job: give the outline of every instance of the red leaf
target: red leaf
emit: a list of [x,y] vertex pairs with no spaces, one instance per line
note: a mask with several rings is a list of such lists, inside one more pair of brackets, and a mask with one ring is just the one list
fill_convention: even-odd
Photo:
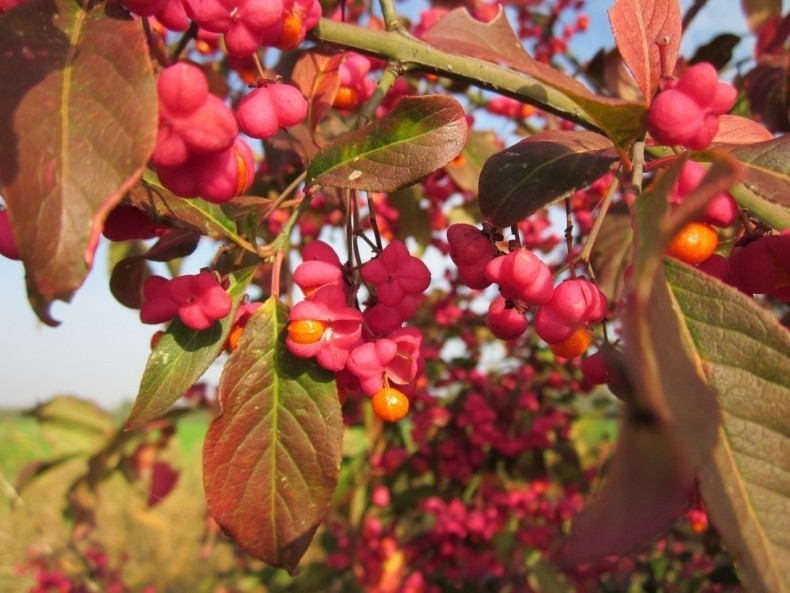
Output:
[[724,115],[719,117],[719,130],[713,140],[713,144],[728,144],[732,145],[749,144],[773,140],[774,136],[770,131],[758,123],[750,119],[733,115]]
[[652,98],[658,87],[662,75],[671,75],[676,63],[682,35],[682,19],[678,0],[617,0],[609,12],[610,21],[616,42],[624,61],[633,75],[647,102],[651,102]]
[[167,462],[157,461],[153,467],[151,482],[151,487],[147,503],[149,507],[156,506],[170,493],[177,483],[181,473],[174,469]]
[[69,300],[90,270],[104,218],[139,176],[155,144],[157,124],[156,89],[143,30],[117,5],[98,5],[87,12],[77,3],[64,0],[30,0],[0,18],[0,77],[5,92],[0,93],[0,181],[14,231],[26,269],[29,297],[39,317],[48,324],[58,325],[49,314],[49,306],[54,299]]
[[315,131],[316,127],[331,108],[340,85],[339,68],[346,54],[336,54],[332,56],[323,55],[316,52],[307,52],[295,64],[292,76],[292,80],[300,89],[308,101],[308,122],[311,133]]
[[220,379],[219,394],[223,413],[212,421],[204,443],[204,482],[209,510],[216,521],[245,551],[269,564],[294,570],[325,514],[337,483],[341,456],[343,423],[333,375],[320,368],[314,361],[296,358],[285,348],[283,334],[288,316],[285,306],[275,299],[269,299],[248,322],[237,349],[231,356]]

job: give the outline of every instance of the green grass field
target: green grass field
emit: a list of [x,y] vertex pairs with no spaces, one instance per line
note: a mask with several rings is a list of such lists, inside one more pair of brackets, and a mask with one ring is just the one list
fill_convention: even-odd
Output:
[[[146,506],[147,486],[145,480],[130,483],[119,471],[99,487],[96,512],[97,527],[85,541],[100,542],[115,563],[124,555],[129,559],[123,566],[124,579],[136,592],[151,584],[158,593],[198,592],[217,575],[231,568],[233,560],[229,546],[215,547],[207,557],[205,545],[205,505],[201,483],[200,452],[209,417],[203,414],[191,414],[179,419],[177,434],[162,457],[181,472],[175,490],[153,509]],[[67,491],[76,478],[87,469],[86,455],[78,455],[32,480],[21,492],[16,492],[19,474],[33,462],[50,459],[62,452],[64,446],[83,447],[87,441],[74,441],[73,436],[43,429],[36,419],[13,411],[2,411],[0,415],[0,440],[3,444],[3,453],[0,459],[0,521],[4,527],[0,532],[0,593],[19,593],[29,590],[32,580],[29,575],[20,574],[19,566],[25,565],[32,551],[48,555],[67,571],[80,570],[79,557],[69,550],[71,524],[64,516]]]

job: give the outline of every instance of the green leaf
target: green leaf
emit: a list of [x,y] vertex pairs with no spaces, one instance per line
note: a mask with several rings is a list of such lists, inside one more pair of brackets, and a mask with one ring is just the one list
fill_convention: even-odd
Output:
[[468,139],[468,125],[463,108],[454,98],[442,94],[402,98],[388,115],[342,137],[325,146],[311,161],[307,174],[307,183],[361,190],[391,192],[415,183],[446,164],[460,154]]
[[[781,223],[790,215],[790,136],[785,135],[768,141],[743,145],[717,145],[715,149],[726,150],[741,163],[745,170],[745,178],[741,181],[744,189],[736,189],[734,196],[738,199],[744,199],[748,202],[741,204],[756,216],[763,215]],[[710,156],[709,152],[702,157]],[[770,224],[769,219],[764,221]]]
[[618,156],[611,142],[603,136],[592,132],[549,131],[536,134],[489,158],[482,170],[479,185],[479,200],[482,213],[493,224],[500,227],[506,227],[517,223],[543,207],[586,187],[607,172]]
[[127,196],[126,201],[144,211],[155,221],[186,229],[217,239],[228,239],[234,242],[243,242],[238,234],[237,225],[225,207],[198,198],[186,199],[175,195],[161,185],[155,175],[147,170],[140,182],[133,187]]
[[731,188],[730,192],[740,206],[748,210],[750,214],[773,228],[779,230],[784,230],[790,228],[790,208],[767,200],[744,185],[740,183]]
[[99,4],[87,11],[71,0],[31,0],[0,16],[0,77],[4,89],[0,97],[0,181],[14,232],[26,269],[29,298],[37,314],[47,324],[58,325],[48,312],[54,299],[69,300],[90,270],[104,218],[140,175],[154,147],[157,130],[157,102],[155,85],[143,29],[117,4]]
[[479,180],[483,167],[488,159],[502,150],[502,143],[494,132],[490,131],[472,130],[469,136],[469,140],[460,156],[446,166],[447,173],[460,188],[477,196]]
[[421,201],[426,198],[424,192],[420,186],[412,186],[393,193],[388,196],[388,203],[398,211],[397,228],[397,238],[403,241],[410,237],[414,238],[421,254],[431,242],[432,234],[431,222],[425,210],[421,205]]
[[790,586],[790,395],[790,334],[769,311],[738,291],[690,267],[674,261],[667,261],[665,269],[673,295],[684,317],[690,336],[703,363],[708,382],[717,391],[722,417],[719,439],[708,463],[702,465],[701,478],[702,493],[713,523],[722,535],[735,559],[740,577],[750,591],[759,592],[787,591]]
[[233,301],[233,307],[229,315],[214,324],[206,330],[198,331],[186,327],[178,318],[174,319],[150,356],[145,369],[137,397],[124,428],[128,430],[135,428],[159,416],[181,397],[192,384],[199,379],[221,352],[231,328],[236,310],[253,276],[254,267],[248,267],[233,273],[228,291]]
[[224,531],[247,552],[269,564],[294,570],[325,515],[339,476],[343,434],[342,416],[333,375],[310,360],[296,358],[285,347],[283,334],[288,320],[287,307],[271,297],[248,322],[237,349],[231,356],[220,379],[219,394],[223,413],[212,421],[204,445],[203,472],[209,511]]

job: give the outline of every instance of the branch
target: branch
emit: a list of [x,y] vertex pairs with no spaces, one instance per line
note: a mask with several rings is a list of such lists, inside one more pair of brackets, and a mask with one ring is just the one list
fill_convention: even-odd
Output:
[[524,73],[471,57],[448,53],[425,43],[402,30],[386,31],[376,31],[323,18],[311,33],[312,39],[318,42],[350,49],[380,58],[399,62],[406,71],[420,71],[458,80],[514,98],[571,121],[587,129],[601,132],[594,122],[569,98],[561,92]]

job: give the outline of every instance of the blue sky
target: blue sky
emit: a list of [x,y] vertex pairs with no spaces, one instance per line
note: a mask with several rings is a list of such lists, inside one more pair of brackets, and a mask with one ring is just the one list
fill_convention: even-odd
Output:
[[[118,304],[109,293],[107,277],[107,249],[104,243],[99,248],[96,267],[70,304],[56,303],[53,307],[54,317],[63,322],[59,328],[50,328],[39,323],[27,303],[22,264],[0,257],[0,285],[4,291],[0,315],[3,338],[0,342],[0,407],[29,407],[56,394],[74,394],[111,406],[134,397],[148,356],[150,336],[157,328],[140,324],[137,313]],[[737,0],[710,0],[693,24],[684,41],[682,52],[689,57],[694,47],[709,40],[722,29],[742,34],[746,29]],[[612,0],[588,0],[586,10],[591,22],[590,30],[576,39],[572,51],[581,58],[588,57],[601,46],[614,46],[606,14]],[[208,259],[197,255],[189,258],[183,269],[185,273],[195,273]],[[739,56],[749,56],[752,42],[743,41],[736,51]],[[219,370],[213,367],[209,376],[216,380]],[[690,4],[691,0],[681,0],[684,8]]]

